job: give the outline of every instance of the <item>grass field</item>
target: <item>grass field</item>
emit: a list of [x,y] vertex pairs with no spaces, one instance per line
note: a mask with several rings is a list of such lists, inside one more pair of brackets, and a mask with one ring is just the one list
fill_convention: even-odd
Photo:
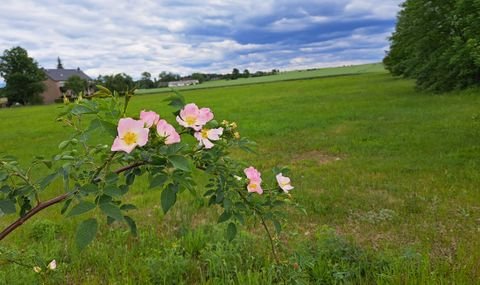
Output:
[[[208,81],[201,84],[175,88],[180,91],[185,90],[193,90],[197,89],[221,87],[255,84],[262,83],[293,80],[337,76],[359,74],[380,72],[384,71],[383,63],[374,63],[372,64],[367,64],[350,66],[326,68],[322,68],[311,70],[288,71],[273,75],[259,77],[241,78],[234,80],[222,80]],[[149,94],[165,92],[170,92],[170,88],[156,88],[152,89],[141,89],[136,91],[137,94]]]
[[[219,213],[213,209],[208,209],[185,194],[168,215],[163,215],[159,205],[159,192],[146,190],[146,181],[141,182],[128,196],[139,209],[133,215],[139,223],[139,238],[132,238],[125,227],[102,225],[97,240],[83,252],[77,252],[72,235],[80,219],[61,218],[60,207],[48,209],[5,239],[0,246],[15,249],[26,256],[39,255],[47,260],[56,259],[59,269],[47,278],[47,283],[62,284],[327,284],[478,284],[480,279],[480,190],[480,104],[479,89],[440,95],[434,95],[415,91],[413,81],[393,78],[384,72],[374,72],[366,74],[184,91],[187,101],[211,107],[217,118],[238,122],[241,134],[255,140],[259,146],[257,155],[238,153],[238,157],[264,170],[278,164],[289,165],[292,170],[293,197],[307,209],[307,216],[291,208],[288,221],[278,242],[283,265],[275,265],[270,255],[267,240],[253,220],[231,244],[223,239],[223,225],[214,225]],[[58,143],[66,137],[67,131],[55,121],[58,105],[0,110],[0,151],[10,153],[26,160],[38,153],[54,153]],[[0,284],[35,284],[40,282],[37,273],[15,264],[3,262],[0,266]],[[167,94],[134,97],[130,112],[135,115],[143,108],[152,109],[162,114],[169,114],[170,110],[163,101]],[[4,227],[13,217],[2,217],[0,224]]]

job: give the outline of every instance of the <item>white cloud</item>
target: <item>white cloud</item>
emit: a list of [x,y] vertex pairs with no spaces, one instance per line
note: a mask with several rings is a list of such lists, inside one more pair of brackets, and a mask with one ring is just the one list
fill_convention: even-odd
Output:
[[[301,0],[297,1],[281,0],[233,0],[229,1],[213,0],[197,1],[175,0],[143,0],[139,1],[123,0],[83,0],[74,2],[55,0],[3,0],[0,12],[0,51],[19,45],[25,48],[45,68],[55,68],[57,56],[61,58],[66,68],[80,67],[93,77],[102,74],[125,72],[137,78],[142,71],[148,71],[155,75],[164,70],[186,74],[194,72],[230,72],[233,67],[254,71],[276,68],[285,69],[360,62],[368,59],[372,61],[380,60],[384,53],[378,51],[388,45],[386,38],[394,25],[371,30],[371,22],[362,30],[360,22],[350,31],[332,29],[332,23],[346,23],[363,19],[378,20],[394,20],[400,0],[387,1],[373,0]],[[327,39],[315,39],[319,31]],[[329,24],[328,31],[320,29]]]

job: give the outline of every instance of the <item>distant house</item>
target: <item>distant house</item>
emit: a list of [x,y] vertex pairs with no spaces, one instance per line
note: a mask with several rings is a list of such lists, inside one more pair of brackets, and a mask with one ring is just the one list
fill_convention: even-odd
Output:
[[184,86],[195,85],[199,84],[199,80],[181,80],[179,81],[174,81],[168,82],[168,87],[180,87]]
[[[55,100],[60,98],[63,96],[61,88],[63,87],[65,83],[70,77],[75,75],[87,81],[91,81],[91,78],[84,73],[80,68],[75,69],[44,69],[45,75],[46,73],[47,78],[44,82],[46,86],[46,89],[41,95],[45,104],[50,104],[55,102]],[[65,92],[68,90],[64,90]]]

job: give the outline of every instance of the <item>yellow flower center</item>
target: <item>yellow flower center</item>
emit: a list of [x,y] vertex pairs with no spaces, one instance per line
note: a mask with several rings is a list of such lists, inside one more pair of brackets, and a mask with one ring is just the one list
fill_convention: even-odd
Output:
[[201,133],[202,138],[207,139],[208,137],[208,129],[203,129],[202,128]]
[[188,116],[185,118],[185,122],[189,125],[194,125],[196,121],[196,117],[194,116]]
[[252,189],[256,189],[257,188],[257,184],[252,184],[254,183],[250,184],[250,188]]
[[127,132],[124,136],[123,139],[127,145],[129,145],[133,144],[137,142],[137,134],[131,132]]

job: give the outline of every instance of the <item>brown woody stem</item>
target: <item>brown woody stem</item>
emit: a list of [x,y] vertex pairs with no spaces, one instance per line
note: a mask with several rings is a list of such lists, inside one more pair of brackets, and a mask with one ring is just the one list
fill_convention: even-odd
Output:
[[[68,192],[51,199],[44,202],[40,202],[33,208],[29,211],[22,217],[21,217],[7,227],[2,231],[0,233],[0,240],[2,240],[17,228],[23,224],[32,217],[41,211],[47,208],[63,201],[69,197],[69,196],[73,195],[77,192],[76,191]],[[118,169],[114,172],[118,174],[123,172],[145,164],[145,162],[137,162]]]

